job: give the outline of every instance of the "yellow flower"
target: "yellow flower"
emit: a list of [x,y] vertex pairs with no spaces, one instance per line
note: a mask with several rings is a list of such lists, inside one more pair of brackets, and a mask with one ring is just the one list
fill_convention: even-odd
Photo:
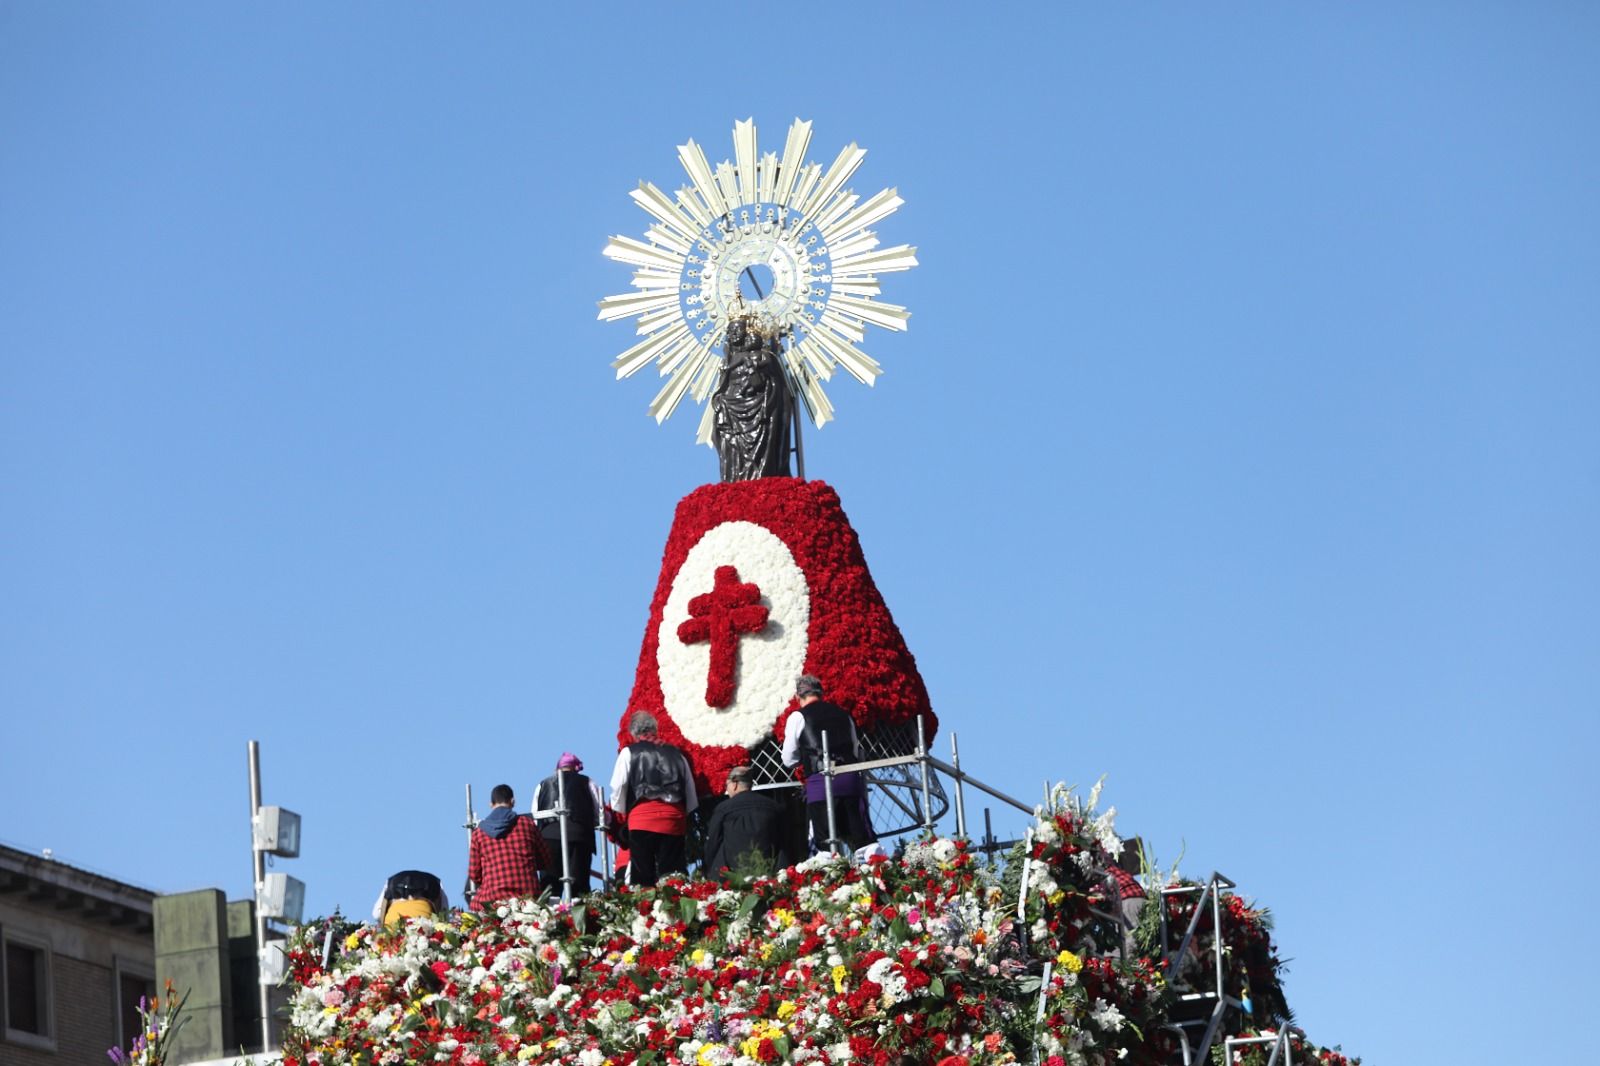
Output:
[[1048,902],[1052,905],[1059,905],[1065,898],[1065,891],[1059,889],[1048,897]]
[[846,967],[842,965],[836,965],[831,969],[831,974],[836,994],[843,994],[846,978],[848,975],[848,971]]
[[538,1045],[526,1045],[517,1051],[517,1059],[520,1061],[525,1061],[533,1057],[538,1051]]
[[1079,956],[1068,950],[1062,950],[1057,957],[1057,964],[1071,973],[1078,973],[1083,967],[1083,961]]
[[783,1036],[782,1028],[770,1022],[760,1021],[753,1026],[750,1037],[740,1043],[741,1052],[753,1059],[758,1058],[759,1044],[763,1039],[775,1040]]
[[706,957],[705,951],[701,948],[696,948],[690,955],[691,961],[698,964],[704,961]]
[[797,1011],[797,1006],[793,1001],[785,1000],[779,1004],[777,1012],[778,1019],[787,1019]]
[[353,932],[345,939],[345,948],[348,950],[354,950],[359,946],[360,940],[358,933]]

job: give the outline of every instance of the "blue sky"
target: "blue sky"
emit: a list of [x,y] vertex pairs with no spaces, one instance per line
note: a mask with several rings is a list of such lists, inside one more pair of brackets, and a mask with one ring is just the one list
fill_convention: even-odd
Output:
[[[631,329],[595,322],[595,301],[628,283],[599,248],[647,223],[626,193],[642,178],[676,188],[675,145],[693,137],[722,159],[732,121],[754,115],[770,148],[794,116],[814,120],[813,157],[857,141],[870,150],[854,188],[897,187],[907,203],[881,234],[919,246],[920,268],[886,278],[886,297],[913,309],[911,331],[868,339],[887,371],[876,389],[836,385],[837,422],[807,437],[808,472],[836,486],[942,718],[974,772],[1031,796],[1047,778],[1106,783],[1121,826],[1193,875],[1220,868],[1276,914],[1292,1003],[1313,1037],[1379,1061],[1508,1062],[1527,1053],[1526,1024],[1585,1013],[1589,926],[1556,909],[1595,880],[1593,764],[1600,716],[1600,197],[1598,13],[1587,5],[1043,5],[986,14],[958,5],[817,5],[769,24],[747,5],[609,7],[589,15],[544,6],[53,4],[0,2],[0,838],[159,889],[248,889],[246,740],[262,741],[267,799],[305,815],[304,858],[280,866],[307,881],[311,909],[365,910],[387,872],[420,865],[461,881],[463,784],[532,786],[564,748],[607,768],[675,501],[717,471],[683,412],[661,429],[643,414],[655,385],[608,370]],[[1487,1026],[1458,1024],[1461,1002],[1488,993],[1518,1004]]]

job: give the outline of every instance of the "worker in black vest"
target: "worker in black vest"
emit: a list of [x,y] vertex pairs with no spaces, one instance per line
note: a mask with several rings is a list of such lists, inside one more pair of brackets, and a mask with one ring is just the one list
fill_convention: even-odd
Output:
[[[540,886],[560,893],[564,868],[572,879],[571,895],[587,894],[591,889],[591,868],[595,850],[595,835],[603,807],[597,786],[585,775],[582,761],[571,752],[564,752],[558,760],[556,773],[542,780],[535,793],[533,814],[545,841],[549,860],[540,874]],[[556,814],[563,796],[566,804],[566,860],[563,866],[561,818]]]
[[659,740],[656,717],[642,710],[630,717],[629,730],[635,741],[620,751],[611,782],[614,809],[626,817],[630,847],[629,882],[636,886],[654,885],[661,874],[687,872],[686,841],[690,815],[697,809],[698,801],[692,770],[682,751]]
[[[834,766],[860,761],[858,737],[854,721],[846,711],[823,699],[823,684],[815,675],[801,676],[795,689],[799,705],[786,722],[782,755],[785,766],[803,768],[807,809],[814,844],[819,851],[829,846],[826,774],[821,773],[824,741]],[[866,814],[866,783],[860,772],[834,774],[831,786],[835,822],[840,843],[851,852],[872,842],[873,838]]]

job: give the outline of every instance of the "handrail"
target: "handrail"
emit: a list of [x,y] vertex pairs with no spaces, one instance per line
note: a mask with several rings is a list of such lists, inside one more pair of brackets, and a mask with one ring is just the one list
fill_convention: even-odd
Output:
[[1266,1066],[1278,1066],[1280,1050],[1284,1055],[1283,1066],[1293,1066],[1292,1047],[1290,1040],[1290,1030],[1285,1025],[1272,1035],[1263,1035],[1252,1037],[1228,1036],[1224,1042],[1224,1063],[1232,1064],[1235,1047],[1247,1045],[1271,1043],[1272,1047]]

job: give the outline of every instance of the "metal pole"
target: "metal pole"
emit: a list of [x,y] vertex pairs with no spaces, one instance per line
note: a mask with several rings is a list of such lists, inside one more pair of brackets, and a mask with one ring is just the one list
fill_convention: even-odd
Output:
[[557,772],[557,814],[559,825],[559,840],[561,849],[562,891],[563,902],[570,903],[572,878],[569,866],[568,809],[565,788],[565,777],[566,771],[558,767]]
[[1221,920],[1220,887],[1217,873],[1213,872],[1210,888],[1212,895],[1213,925],[1215,965],[1215,986],[1220,1009],[1225,997],[1225,991],[1223,969],[1223,951],[1225,940]]
[[951,734],[952,764],[958,772],[955,776],[956,794],[956,832],[958,837],[963,838],[967,837],[962,776],[959,772],[960,767],[957,735],[953,730]]
[[824,784],[827,819],[828,840],[827,844],[828,850],[834,854],[838,854],[838,842],[832,783],[833,783],[833,764],[830,753],[827,731],[822,731]]
[[[1033,818],[1038,814],[1037,805],[1029,805],[990,786],[978,779],[962,772],[964,782],[973,786]],[[927,761],[935,770],[954,776],[958,771],[952,766],[929,754]],[[909,761],[916,756],[912,756],[902,761]]]
[[992,830],[991,811],[990,807],[984,807],[984,843],[983,850],[991,863],[996,849],[996,842]]
[[268,1052],[271,1046],[270,1025],[269,988],[262,980],[263,953],[266,946],[266,919],[262,913],[260,897],[265,875],[265,855],[255,844],[255,828],[261,808],[261,787],[259,742],[251,739],[248,743],[252,840],[255,931],[262,1053]]
[[923,825],[924,831],[931,834],[933,827],[931,804],[930,770],[928,765],[924,718],[919,712],[917,719],[917,753],[920,769],[923,806]]
[[[468,782],[465,787],[466,799],[466,820],[463,825],[467,835],[469,847],[469,868],[472,835],[477,825],[477,821],[473,808],[472,785]],[[464,885],[464,903],[469,906],[476,890],[469,873]]]
[[602,871],[605,885],[609,886],[613,874],[612,857],[612,842],[606,826],[605,812],[608,808],[605,796],[605,786],[601,786],[601,808],[598,830],[600,834],[602,861]]
[[1053,790],[1049,779],[1046,779],[1044,783],[1045,810],[1053,816],[1055,812],[1055,806]]
[[[793,417],[794,437],[798,479],[805,481],[805,464],[802,432],[801,427],[804,417],[804,402],[797,402],[794,407]],[[797,392],[791,394],[798,396]]]

